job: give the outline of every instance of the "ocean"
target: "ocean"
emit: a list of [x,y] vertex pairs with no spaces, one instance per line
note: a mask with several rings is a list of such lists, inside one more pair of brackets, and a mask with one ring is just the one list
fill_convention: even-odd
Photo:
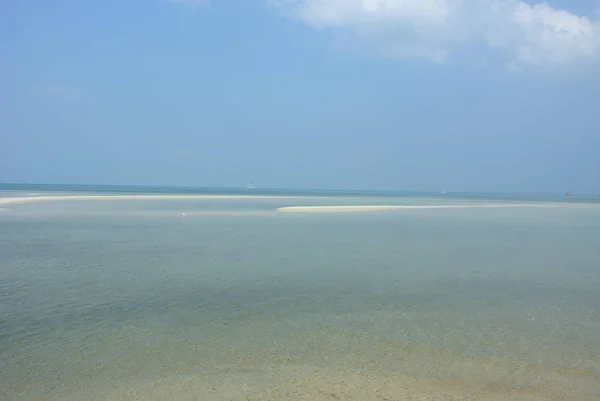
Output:
[[[0,213],[0,400],[26,400],[600,400],[600,202],[598,198],[506,195],[274,190],[3,185],[0,198],[73,195],[184,194],[263,195],[274,198],[252,198],[67,200],[5,205]],[[280,206],[443,205],[479,206],[450,209],[411,209],[350,213],[281,213]],[[532,207],[490,208],[481,206],[513,203]]]

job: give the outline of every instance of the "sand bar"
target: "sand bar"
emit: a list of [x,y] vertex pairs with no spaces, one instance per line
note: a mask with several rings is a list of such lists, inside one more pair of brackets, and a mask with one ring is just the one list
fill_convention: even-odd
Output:
[[295,198],[292,196],[274,196],[252,195],[71,195],[66,196],[41,196],[19,197],[0,198],[0,206],[8,205],[36,203],[44,202],[59,201],[110,200],[200,200],[223,199],[284,199]]
[[365,205],[343,206],[297,206],[283,207],[276,209],[280,212],[295,213],[338,213],[380,211],[414,209],[437,209],[460,208],[499,208],[522,207],[543,207],[548,205],[536,204],[473,204],[469,205]]

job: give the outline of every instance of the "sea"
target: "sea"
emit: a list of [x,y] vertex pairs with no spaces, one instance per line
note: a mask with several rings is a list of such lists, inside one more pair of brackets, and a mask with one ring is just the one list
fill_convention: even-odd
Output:
[[[63,200],[1,206],[0,217],[0,399],[4,401],[65,400],[367,400],[600,400],[600,198],[594,196],[410,193],[401,192],[31,185],[2,184],[0,198],[77,195],[187,194],[258,195],[251,198]],[[479,206],[472,208],[409,209],[345,213],[278,213],[280,206],[441,205]],[[488,208],[483,206],[512,204],[524,207]]]

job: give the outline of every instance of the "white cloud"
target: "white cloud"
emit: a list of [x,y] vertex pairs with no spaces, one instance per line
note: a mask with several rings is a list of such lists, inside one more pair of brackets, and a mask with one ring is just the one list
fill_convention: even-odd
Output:
[[555,68],[579,62],[597,61],[600,54],[600,23],[585,16],[579,16],[565,10],[553,8],[546,3],[532,4],[517,0],[269,0],[287,16],[298,19],[317,29],[332,31],[338,37],[350,37],[363,48],[393,57],[418,56],[441,62],[458,50],[484,47],[503,55],[507,64],[516,67],[526,67]]
[[30,93],[37,97],[44,97],[65,100],[78,100],[81,95],[80,91],[74,88],[63,86],[51,85],[49,86],[35,87],[31,89]]

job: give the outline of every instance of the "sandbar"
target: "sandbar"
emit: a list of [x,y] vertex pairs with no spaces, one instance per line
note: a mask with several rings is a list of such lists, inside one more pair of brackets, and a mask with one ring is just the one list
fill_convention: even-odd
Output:
[[[139,194],[141,195],[95,195],[33,196],[0,198],[0,211],[3,206],[21,204],[61,201],[83,201],[130,200],[211,200],[234,199],[282,199],[307,198],[307,196],[245,195],[166,195]],[[471,208],[503,208],[526,207],[539,207],[550,206],[545,204],[470,204],[468,205],[344,205],[316,206],[289,206],[277,208],[277,212],[294,213],[346,213],[401,210],[428,209]]]
[[223,199],[286,199],[293,198],[293,196],[277,196],[255,195],[66,195],[64,196],[41,196],[19,197],[0,198],[0,206],[8,205],[46,202],[57,201],[79,201],[92,200],[96,201],[109,200],[200,200]]
[[415,209],[437,209],[460,208],[498,208],[521,207],[542,207],[548,205],[534,204],[473,204],[471,205],[365,205],[343,206],[293,206],[283,207],[276,209],[280,212],[295,213],[343,213],[358,212],[381,211]]

